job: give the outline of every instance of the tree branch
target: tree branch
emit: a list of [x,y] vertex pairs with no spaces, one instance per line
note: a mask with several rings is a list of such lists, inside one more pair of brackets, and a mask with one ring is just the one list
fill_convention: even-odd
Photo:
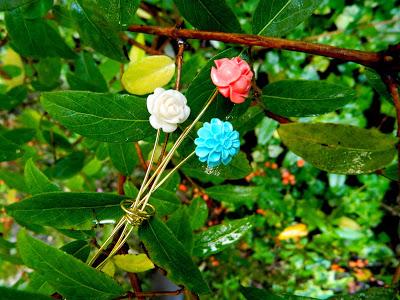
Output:
[[178,29],[174,27],[165,28],[156,26],[138,25],[132,25],[127,28],[132,32],[139,32],[161,36],[164,36],[176,39],[180,38],[206,40],[217,40],[222,42],[252,46],[258,46],[273,49],[287,50],[306,53],[334,58],[344,61],[351,61],[369,67],[376,69],[396,71],[400,70],[400,51],[399,47],[394,47],[385,52],[370,52],[346,49],[322,44],[313,43],[254,35],[205,31],[184,29]]

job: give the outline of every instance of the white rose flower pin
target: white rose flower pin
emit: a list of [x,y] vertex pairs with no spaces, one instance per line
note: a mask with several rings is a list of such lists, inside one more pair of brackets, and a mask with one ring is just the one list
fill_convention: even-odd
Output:
[[186,121],[190,114],[190,109],[187,105],[187,100],[185,96],[178,91],[170,89],[171,90],[165,90],[162,88],[156,88],[153,93],[147,97],[147,109],[151,115],[149,119],[152,126],[156,129],[162,129],[166,133],[171,133],[177,129],[177,125]]

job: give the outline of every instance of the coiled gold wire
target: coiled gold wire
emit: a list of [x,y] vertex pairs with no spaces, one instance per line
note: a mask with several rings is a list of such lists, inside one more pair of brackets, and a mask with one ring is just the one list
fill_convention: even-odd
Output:
[[149,219],[155,214],[155,209],[153,205],[147,203],[145,207],[145,209],[141,210],[137,208],[131,206],[134,204],[134,200],[130,199],[124,199],[126,200],[121,201],[120,205],[122,209],[125,213],[125,218],[128,223],[134,227],[138,227],[145,221]]

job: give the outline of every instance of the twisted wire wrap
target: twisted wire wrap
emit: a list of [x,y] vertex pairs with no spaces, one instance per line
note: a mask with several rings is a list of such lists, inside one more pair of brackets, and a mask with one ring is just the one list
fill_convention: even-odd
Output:
[[147,203],[143,210],[136,207],[132,207],[135,202],[135,201],[131,199],[126,199],[121,202],[120,205],[122,209],[125,213],[124,217],[128,223],[134,227],[138,227],[145,221],[149,219],[155,214],[155,209],[152,205]]

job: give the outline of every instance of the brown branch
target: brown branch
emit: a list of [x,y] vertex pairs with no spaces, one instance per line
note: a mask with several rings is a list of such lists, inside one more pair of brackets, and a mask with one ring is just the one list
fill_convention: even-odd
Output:
[[392,52],[382,53],[353,50],[332,46],[314,43],[276,38],[254,35],[217,32],[183,29],[178,29],[174,27],[165,28],[156,26],[136,25],[131,25],[127,29],[132,32],[139,32],[161,36],[165,36],[176,39],[180,38],[206,40],[217,40],[222,42],[252,46],[258,46],[273,49],[287,50],[306,53],[334,58],[344,61],[351,61],[369,67],[376,69],[383,69],[395,71],[400,69],[400,60],[399,55],[395,56],[390,55]]
[[145,292],[135,293],[129,292],[125,295],[124,295],[114,299],[117,300],[118,300],[136,297],[146,297],[165,296],[174,296],[182,294],[184,292],[184,288],[182,288],[175,291],[163,291]]
[[175,90],[179,91],[180,90],[181,78],[183,62],[183,54],[185,49],[185,45],[183,40],[179,39],[178,42],[178,52],[176,58],[177,73],[176,78],[175,86]]
[[137,142],[134,143],[134,144],[139,160],[142,167],[145,172],[147,169],[147,164],[144,158],[143,153],[141,149],[140,144]]
[[138,300],[145,300],[145,296],[142,295],[142,292],[138,276],[135,273],[127,272],[130,282],[135,294],[136,295]]
[[121,174],[119,174],[118,177],[118,181],[117,190],[119,195],[125,195],[124,188],[124,184],[126,180],[126,176],[125,176]]

